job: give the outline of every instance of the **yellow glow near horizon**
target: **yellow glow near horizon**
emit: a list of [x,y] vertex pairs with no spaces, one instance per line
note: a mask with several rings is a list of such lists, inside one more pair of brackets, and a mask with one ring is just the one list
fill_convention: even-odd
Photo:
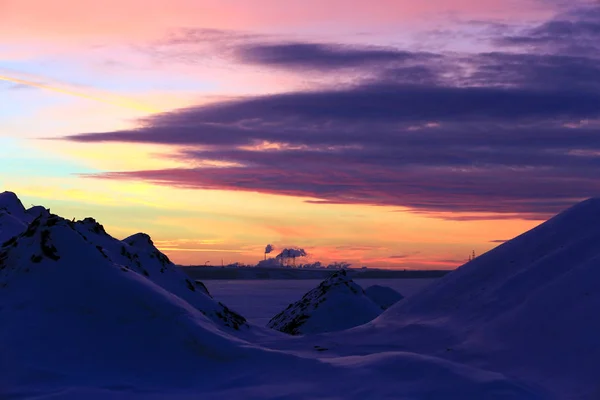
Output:
[[158,113],[160,110],[123,98],[114,97],[108,98],[89,94],[46,84],[23,79],[16,78],[3,75],[0,75],[0,80],[33,87],[58,93],[103,103],[114,106],[127,108],[148,113]]
[[[514,220],[482,221],[460,221],[442,220],[408,212],[391,212],[393,208],[352,205],[333,206],[307,203],[300,198],[241,192],[179,189],[142,183],[120,182],[92,179],[42,178],[29,180],[25,185],[17,179],[3,179],[3,185],[16,192],[27,203],[45,204],[66,218],[92,216],[105,225],[110,233],[118,237],[124,237],[140,231],[150,234],[157,245],[178,263],[187,264],[205,263],[193,254],[201,253],[214,264],[237,261],[254,263],[262,259],[264,246],[273,242],[278,248],[294,245],[306,248],[311,254],[310,261],[348,261],[357,265],[365,263],[386,266],[428,265],[432,267],[453,265],[443,260],[455,260],[454,265],[466,259],[472,250],[479,254],[496,246],[493,240],[508,239],[537,225],[539,221]],[[246,204],[248,208],[240,208],[238,204]]]

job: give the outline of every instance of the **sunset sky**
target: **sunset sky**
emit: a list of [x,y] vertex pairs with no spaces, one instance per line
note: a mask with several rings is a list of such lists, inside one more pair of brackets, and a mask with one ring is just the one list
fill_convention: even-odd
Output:
[[0,190],[15,191],[27,206],[40,203],[66,218],[93,216],[116,238],[142,231],[151,235],[159,248],[180,264],[254,263],[263,258],[264,245],[304,247],[311,261],[346,261],[358,266],[393,268],[453,268],[464,262],[472,250],[479,254],[528,229],[576,201],[600,194],[600,4],[592,1],[530,0],[289,0],[117,0],[93,1],[0,0]]

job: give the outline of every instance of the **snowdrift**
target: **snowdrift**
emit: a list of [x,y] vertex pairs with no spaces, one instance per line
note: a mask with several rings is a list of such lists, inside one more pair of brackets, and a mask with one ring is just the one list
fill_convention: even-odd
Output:
[[[91,219],[72,223],[52,214],[34,220],[26,231],[0,248],[0,398],[23,399],[161,399],[284,398],[288,399],[329,398],[395,398],[398,393],[410,393],[417,397],[440,398],[449,390],[460,395],[490,398],[507,393],[517,398],[537,398],[534,392],[500,375],[463,367],[437,359],[405,354],[359,359],[333,358],[324,363],[315,357],[301,357],[253,345],[233,335],[244,323],[194,285],[188,286],[185,275],[172,268],[167,258],[155,249],[146,235],[137,235],[122,242],[108,236],[101,225]],[[426,375],[417,377],[408,373],[415,361]],[[431,386],[432,378],[444,376],[443,384]],[[396,377],[397,367],[406,369],[406,377]]]
[[[599,328],[593,311],[598,309],[597,239],[598,201],[589,208],[551,224],[520,245],[509,243],[462,268],[422,294],[396,304],[372,322],[346,331],[296,338],[273,331],[250,328],[243,318],[212,298],[204,286],[191,280],[153,245],[149,235],[137,234],[120,241],[110,236],[96,220],[68,221],[38,207],[26,211],[12,195],[0,195],[4,218],[18,233],[0,246],[0,398],[23,399],[193,399],[197,398],[376,399],[543,399],[551,397],[529,383],[534,382],[559,393],[593,395],[592,376],[598,369],[596,340]],[[338,330],[365,323],[383,312],[343,271],[331,277],[286,310],[276,324],[304,333]],[[501,270],[484,266],[491,262],[513,265]],[[560,261],[570,261],[569,266],[559,268]],[[536,270],[545,264],[550,272]]]
[[505,243],[461,267],[414,296],[393,306],[369,324],[346,333],[346,339],[356,347],[348,346],[349,351],[368,352],[373,345],[430,354],[498,371],[540,385],[561,398],[600,399],[598,372],[600,368],[600,319],[597,314],[600,309],[600,199],[591,199],[574,206],[539,226]]
[[92,386],[100,384],[133,385],[137,382],[176,382],[180,384],[202,378],[197,367],[188,372],[184,369],[196,364],[204,365],[242,358],[249,350],[244,349],[238,340],[224,332],[242,328],[243,320],[203,293],[187,287],[185,275],[174,268],[167,258],[147,243],[141,248],[116,240],[105,233],[101,225],[90,219],[74,223],[53,215],[39,217],[20,235],[8,241],[0,250],[0,389],[36,386],[63,381]]
[[291,304],[284,310],[271,319],[267,326],[276,330],[293,335],[329,332],[342,330],[363,324],[375,318],[382,312],[382,308],[374,302],[365,294],[364,290],[347,275],[345,269],[333,274],[313,289],[304,295],[301,300]]

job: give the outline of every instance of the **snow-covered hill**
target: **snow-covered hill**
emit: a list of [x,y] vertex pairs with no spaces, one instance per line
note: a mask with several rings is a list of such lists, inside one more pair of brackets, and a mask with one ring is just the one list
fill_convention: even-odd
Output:
[[[438,359],[402,353],[378,357],[330,359],[324,363],[315,357],[299,357],[290,353],[270,350],[249,343],[234,335],[236,328],[242,329],[243,322],[193,284],[156,249],[146,235],[141,234],[119,241],[107,235],[101,225],[91,219],[72,223],[53,214],[35,219],[23,233],[6,243],[0,250],[0,392],[0,398],[21,399],[169,399],[276,398],[297,399],[328,398],[363,399],[365,395],[388,399],[399,393],[407,393],[416,398],[441,398],[448,391],[466,396],[493,396],[499,393],[510,393],[519,398],[537,398],[534,393],[499,374],[464,367]],[[422,374],[391,378],[397,368],[406,368],[417,365]],[[435,374],[439,384],[431,386],[427,371]]]
[[389,287],[385,286],[377,285],[373,285],[365,289],[365,293],[369,298],[383,309],[385,310],[404,298],[404,296],[393,289]]
[[354,283],[344,269],[333,274],[316,287],[304,295],[301,300],[291,304],[284,310],[271,319],[267,326],[276,330],[293,335],[329,332],[342,330],[366,323],[379,315],[383,309],[369,298],[358,284]]
[[84,385],[102,382],[130,385],[135,382],[159,379],[163,381],[184,380],[179,367],[165,368],[165,365],[184,365],[209,359],[230,360],[237,352],[234,340],[219,329],[223,326],[239,326],[238,320],[206,295],[186,289],[191,295],[175,286],[178,281],[185,282],[185,275],[174,270],[165,259],[152,259],[157,255],[145,249],[139,249],[107,236],[100,225],[91,220],[74,223],[50,214],[34,220],[25,232],[5,244],[0,251],[0,383],[2,389],[74,379]]
[[590,199],[574,206],[539,226],[505,243],[459,268],[416,295],[393,306],[369,324],[346,333],[345,339],[349,345],[345,348],[350,354],[369,352],[373,345],[430,354],[491,369],[524,379],[544,387],[561,398],[600,399],[598,372],[600,368],[600,319],[597,314],[600,309],[600,199]]
[[[597,372],[600,368],[597,341],[600,331],[596,312],[600,307],[600,201],[588,201],[468,264],[414,297],[399,302],[370,323],[344,331],[295,337],[256,327],[249,329],[243,318],[216,301],[200,284],[191,280],[155,248],[147,234],[136,234],[122,241],[112,238],[96,220],[69,221],[39,209],[38,217],[0,247],[0,398],[23,399],[210,399],[234,398],[339,399],[506,399],[597,398]],[[286,322],[309,332],[343,329],[366,322],[382,312],[349,277],[342,273],[333,276],[282,314]],[[6,215],[32,218],[10,200]]]
[[25,208],[15,193],[6,191],[1,193],[0,194],[0,244],[21,233],[27,229],[27,225],[39,216],[43,214],[47,215],[48,211],[43,207],[39,206],[35,206],[27,210]]
[[[90,254],[101,255],[106,268],[116,268],[125,273],[132,272],[137,274],[184,300],[221,327],[236,330],[247,327],[245,319],[208,296],[201,290],[197,290],[195,284],[163,254],[155,248],[149,236],[141,233],[132,236],[120,241],[107,234],[102,225],[90,218],[75,222],[69,221],[54,215],[44,215],[34,220],[24,233],[7,241],[2,249],[7,265],[29,271],[37,267],[36,264],[49,260],[54,261],[64,268],[63,264],[68,263],[70,268],[79,267],[88,263]],[[53,240],[65,240],[69,238],[71,245],[63,247],[60,251],[51,244]]]

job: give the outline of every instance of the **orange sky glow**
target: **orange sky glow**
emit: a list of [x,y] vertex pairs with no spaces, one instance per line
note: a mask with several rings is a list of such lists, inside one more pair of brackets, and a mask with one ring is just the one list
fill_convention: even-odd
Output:
[[[311,91],[350,86],[371,76],[355,65],[340,72],[317,70],[321,63],[301,71],[241,61],[236,52],[240,46],[308,41],[383,48],[405,48],[415,52],[452,51],[476,52],[487,47],[471,34],[481,28],[471,22],[530,24],[550,18],[559,11],[539,1],[443,0],[420,2],[404,0],[346,1],[198,0],[108,0],[103,2],[0,0],[0,190],[15,191],[27,206],[41,203],[65,218],[94,216],[113,235],[121,238],[140,231],[150,234],[156,245],[177,263],[188,265],[242,263],[254,264],[262,259],[265,245],[271,243],[278,249],[297,245],[309,253],[306,262],[350,262],[356,267],[423,269],[450,269],[465,262],[473,250],[478,255],[539,224],[547,215],[531,215],[519,207],[512,212],[421,207],[419,202],[379,194],[380,202],[352,201],[358,190],[338,201],[336,195],[310,195],[309,189],[291,191],[269,186],[255,188],[252,178],[238,178],[245,188],[218,182],[221,170],[238,165],[230,159],[238,154],[305,150],[309,146],[267,141],[233,146],[214,158],[190,156],[190,152],[210,152],[224,143],[192,144],[186,141],[137,142],[133,140],[64,140],[71,135],[128,131],[160,123],[179,110],[230,103],[253,96],[266,96],[297,91]],[[201,183],[138,177],[139,171],[192,169],[211,176]],[[455,32],[450,45],[439,38],[446,32]],[[355,169],[344,170],[339,174],[348,177],[362,168],[360,162]],[[253,128],[254,120],[249,116],[237,125]],[[316,151],[338,153],[334,145]],[[302,179],[316,172],[302,169]],[[425,129],[433,129],[444,124],[430,123]],[[110,180],[112,171],[125,176]],[[256,181],[270,182],[270,178],[257,176]],[[315,126],[325,126],[332,121],[318,121]],[[250,160],[239,168],[255,165]],[[221,120],[209,123],[220,127]]]

